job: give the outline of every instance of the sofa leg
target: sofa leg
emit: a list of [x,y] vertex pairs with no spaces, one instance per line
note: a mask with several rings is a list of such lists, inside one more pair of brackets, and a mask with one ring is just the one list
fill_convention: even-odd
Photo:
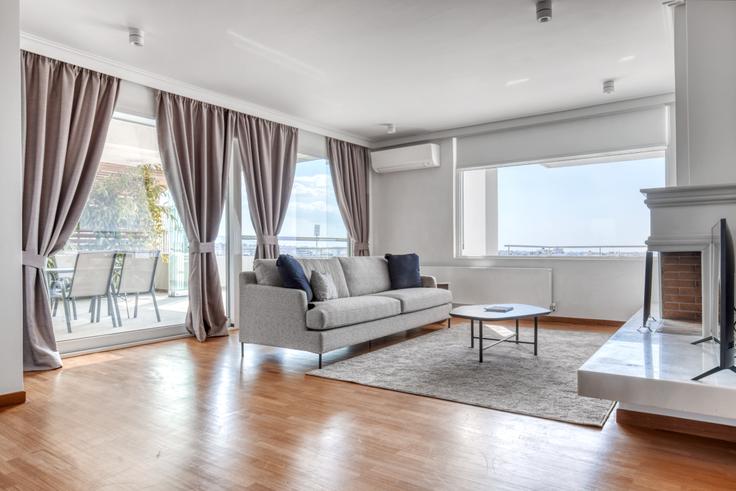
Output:
[[244,356],[244,343],[242,342],[241,341],[240,346],[241,358],[245,357]]
[[318,354],[318,368],[321,369],[322,367],[322,353]]
[[448,316],[447,323],[447,327],[448,329],[451,328],[451,319],[453,318],[449,317]]
[[370,350],[372,346],[372,342],[370,339],[368,342],[368,346],[369,350]]

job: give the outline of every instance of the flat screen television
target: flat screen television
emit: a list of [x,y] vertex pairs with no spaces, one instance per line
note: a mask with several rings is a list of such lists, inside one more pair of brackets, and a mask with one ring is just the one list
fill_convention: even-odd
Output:
[[642,327],[650,330],[649,323],[652,319],[651,310],[651,306],[653,266],[653,252],[647,251],[645,257],[645,273],[644,296],[642,322]]
[[693,378],[693,380],[698,380],[723,370],[731,370],[736,372],[734,365],[734,261],[734,243],[726,219],[722,219],[712,227],[711,242],[711,254],[712,258],[711,271],[714,282],[713,294],[710,301],[715,302],[717,316],[711,324],[711,335],[694,342],[693,345],[711,340],[719,345],[719,365]]

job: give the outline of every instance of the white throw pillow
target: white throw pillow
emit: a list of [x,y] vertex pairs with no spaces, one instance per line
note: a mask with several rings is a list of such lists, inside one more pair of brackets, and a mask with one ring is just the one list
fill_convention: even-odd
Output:
[[317,271],[313,271],[310,280],[310,284],[313,291],[314,299],[316,301],[323,301],[338,298],[337,288],[333,279],[329,274],[321,273]]

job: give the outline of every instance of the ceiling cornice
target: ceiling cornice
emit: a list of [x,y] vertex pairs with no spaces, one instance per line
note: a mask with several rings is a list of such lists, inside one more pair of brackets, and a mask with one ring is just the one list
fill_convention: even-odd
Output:
[[280,123],[296,127],[303,130],[365,146],[371,146],[371,140],[360,136],[250,102],[243,99],[226,95],[152,72],[92,53],[67,46],[27,32],[21,32],[21,49],[93,70],[156,89],[173,93]]

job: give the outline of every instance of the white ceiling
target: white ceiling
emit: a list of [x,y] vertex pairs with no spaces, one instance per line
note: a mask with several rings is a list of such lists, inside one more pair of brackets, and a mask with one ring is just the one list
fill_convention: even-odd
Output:
[[[236,97],[325,126],[374,140],[387,137],[380,123],[397,123],[398,137],[674,91],[673,50],[667,8],[658,0],[553,0],[553,22],[537,24],[533,0],[156,0],[22,0],[21,25],[27,33],[232,97]],[[146,47],[136,48],[127,44],[127,26],[145,29]],[[605,78],[616,78],[616,93],[603,96],[601,86]],[[529,78],[527,82],[507,86],[507,82]]]

